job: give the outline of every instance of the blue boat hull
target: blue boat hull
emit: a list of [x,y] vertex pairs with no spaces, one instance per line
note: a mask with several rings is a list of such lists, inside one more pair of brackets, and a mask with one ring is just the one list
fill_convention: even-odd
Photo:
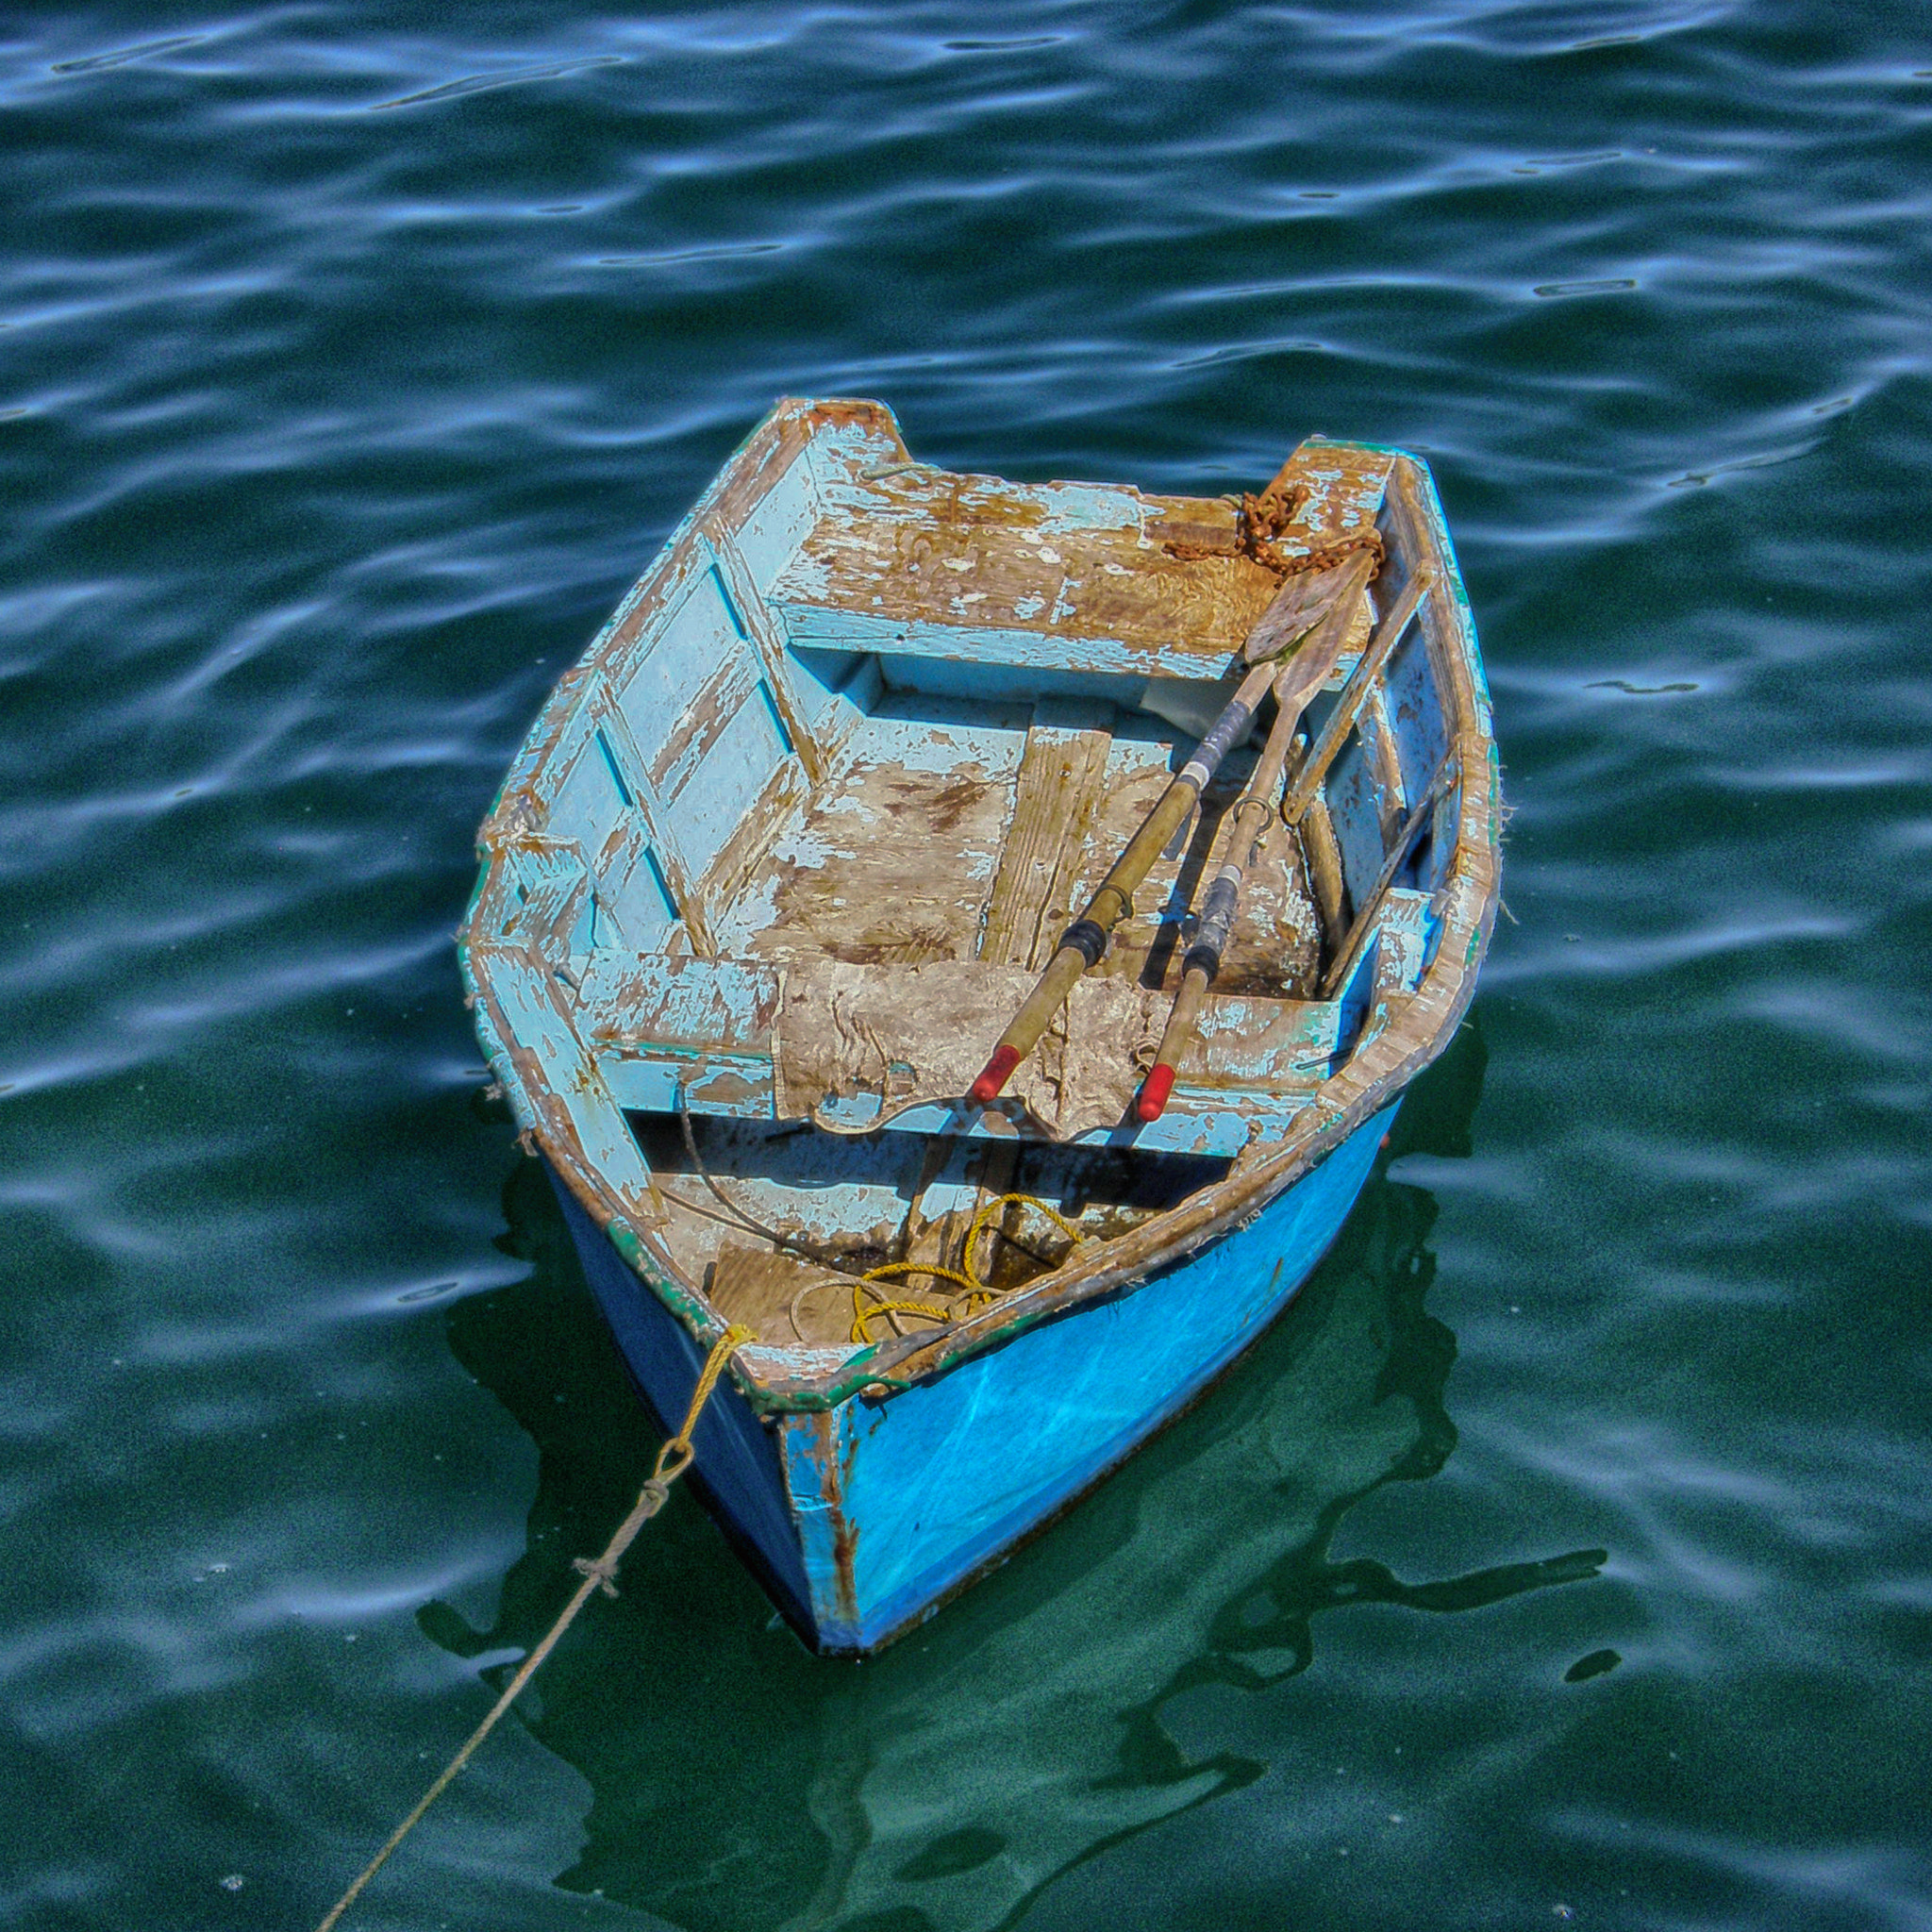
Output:
[[[759,1417],[727,1379],[721,1383],[696,1430],[693,1479],[706,1505],[804,1641],[825,1654],[867,1654],[916,1624],[1080,1496],[1191,1402],[1283,1310],[1334,1240],[1362,1188],[1395,1107],[1377,1112],[1243,1226],[1108,1301],[1039,1326],[936,1377],[888,1394],[851,1398],[828,1409]],[[594,1294],[641,1392],[667,1427],[685,1412],[704,1352],[562,1185],[556,1189]]]
[[[838,398],[782,401],[732,458],[543,708],[479,833],[479,882],[458,945],[479,1039],[526,1147],[548,1162],[598,1302],[659,1421],[681,1420],[704,1356],[729,1333],[741,1338],[698,1430],[692,1483],[798,1631],[822,1652],[873,1651],[1008,1554],[1196,1397],[1290,1301],[1347,1217],[1400,1093],[1450,1040],[1468,1005],[1496,909],[1501,810],[1491,708],[1466,598],[1427,466],[1401,450],[1308,437],[1253,501],[1149,495],[1124,485],[1015,483],[919,464],[881,405]],[[1160,811],[1253,654],[1274,657],[1302,624],[1265,751],[1233,744],[1186,832],[1131,865],[1140,909],[1111,924],[1104,971],[1080,977],[991,1105],[967,1102],[1049,958]],[[1164,1036],[1199,883],[1244,838],[1241,916],[1153,1120],[1144,1050]],[[1306,739],[1284,790],[1285,724]]]

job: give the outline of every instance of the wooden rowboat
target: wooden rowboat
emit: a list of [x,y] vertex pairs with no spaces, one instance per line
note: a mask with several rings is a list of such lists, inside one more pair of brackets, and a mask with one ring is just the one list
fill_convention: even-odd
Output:
[[[530,1150],[546,1160],[593,1291],[643,1395],[663,1421],[681,1415],[707,1351],[731,1323],[753,1330],[698,1427],[692,1481],[800,1636],[825,1653],[871,1652],[1006,1555],[1175,1415],[1283,1309],[1348,1215],[1407,1082],[1445,1045],[1471,996],[1496,908],[1499,800],[1489,700],[1467,605],[1426,466],[1403,452],[1311,439],[1260,498],[1201,500],[951,474],[916,462],[880,405],[787,401],[745,442],[545,706],[480,833],[481,875],[458,945],[480,1038]],[[1119,905],[1095,888],[1150,823]],[[1233,694],[1276,697],[1230,723]]]

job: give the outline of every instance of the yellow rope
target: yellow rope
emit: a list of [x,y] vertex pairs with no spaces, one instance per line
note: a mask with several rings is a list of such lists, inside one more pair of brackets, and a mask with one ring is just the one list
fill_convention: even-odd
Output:
[[[653,1481],[668,1484],[683,1474],[693,1457],[691,1436],[701,1413],[715,1388],[732,1353],[743,1342],[757,1340],[754,1330],[742,1324],[731,1324],[714,1346],[702,1368],[685,1418],[676,1434],[661,1447],[653,1473]],[[674,1451],[678,1458],[673,1464]]]
[[[1032,1196],[1011,1193],[997,1198],[979,1212],[969,1229],[960,1257],[961,1267],[970,1276],[974,1243],[977,1238],[1006,1208],[1015,1205],[1032,1207],[1076,1244],[1083,1239],[1081,1230],[1054,1209]],[[1013,1239],[1000,1227],[993,1230],[1009,1241]],[[975,1281],[970,1285],[980,1291],[980,1284]]]
[[941,1266],[907,1261],[882,1264],[855,1279],[853,1292],[854,1320],[851,1334],[852,1341],[869,1346],[874,1340],[870,1324],[874,1317],[898,1313],[916,1314],[941,1322],[951,1320],[948,1309],[932,1304],[885,1298],[868,1307],[864,1299],[866,1284],[913,1274],[924,1274],[954,1282],[970,1291],[975,1285],[958,1272]]
[[883,1264],[858,1277],[860,1284],[913,1274],[924,1274],[955,1283],[967,1291],[973,1291],[980,1285],[960,1272],[941,1265],[908,1261]]
[[750,1328],[734,1324],[726,1329],[712,1349],[698,1378],[686,1418],[675,1435],[660,1450],[652,1476],[645,1482],[633,1507],[596,1560],[578,1558],[573,1563],[582,1579],[562,1613],[526,1658],[482,1723],[317,1927],[317,1932],[330,1932],[389,1857],[471,1758],[557,1644],[591,1595],[600,1588],[614,1597],[617,1564],[645,1523],[662,1507],[672,1485],[689,1467],[692,1458],[691,1434],[729,1357],[741,1343],[757,1339]]
[[943,1307],[910,1301],[887,1301],[863,1308],[855,1320],[852,1335],[853,1341],[869,1344],[874,1340],[870,1325],[873,1318],[899,1313],[918,1315],[941,1323],[952,1320],[949,1310]]
[[870,1345],[874,1340],[871,1325],[874,1318],[898,1313],[917,1315],[942,1322],[953,1320],[953,1309],[928,1303],[886,1300],[868,1306],[863,1298],[866,1284],[919,1274],[955,1284],[963,1295],[963,1312],[971,1313],[997,1299],[998,1291],[976,1279],[971,1271],[974,1242],[1003,1210],[1013,1205],[1031,1207],[1076,1243],[1084,1238],[1078,1227],[1047,1205],[1029,1195],[1010,1193],[996,1198],[980,1210],[970,1226],[960,1255],[960,1268],[955,1269],[934,1263],[901,1261],[882,1264],[856,1278],[854,1285],[854,1320],[850,1339],[856,1343]]

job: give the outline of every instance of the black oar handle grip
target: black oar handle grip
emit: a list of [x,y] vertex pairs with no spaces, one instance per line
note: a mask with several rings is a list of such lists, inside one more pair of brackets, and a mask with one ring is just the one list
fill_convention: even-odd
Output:
[[1108,946],[1108,933],[1092,918],[1083,917],[1068,927],[1059,941],[1059,948],[1071,947],[1079,952],[1090,971],[1098,964]]
[[1205,897],[1194,936],[1183,959],[1184,970],[1198,967],[1206,973],[1211,985],[1219,971],[1222,957],[1239,909],[1240,880],[1224,874],[1213,879]]

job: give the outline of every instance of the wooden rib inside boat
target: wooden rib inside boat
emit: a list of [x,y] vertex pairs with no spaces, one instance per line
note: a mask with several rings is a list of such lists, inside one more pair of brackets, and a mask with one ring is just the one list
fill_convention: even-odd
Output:
[[[749,439],[548,702],[481,832],[482,874],[459,944],[481,1038],[531,1150],[547,1161],[598,1298],[642,1391],[662,1418],[679,1414],[705,1350],[734,1321],[754,1329],[699,1431],[696,1480],[714,1514],[807,1641],[830,1652],[872,1650],[1002,1557],[1187,1404],[1286,1304],[1341,1225],[1405,1084],[1447,1041],[1470,996],[1495,908],[1498,799],[1488,701],[1467,606],[1426,468],[1399,451],[1307,441],[1262,500],[1195,499],[950,474],[911,459],[890,412],[871,402],[782,403]],[[1227,754],[1089,969],[991,1104],[967,1099],[977,1074],[1098,884],[1237,689],[1251,634],[1289,611],[1286,666],[1324,622],[1334,665],[1305,712],[1241,874],[1240,908],[1157,1120],[1133,1106],[1169,1018],[1206,884],[1227,860],[1233,815],[1274,715]],[[1369,548],[1380,565],[1367,591],[1339,558]]]

